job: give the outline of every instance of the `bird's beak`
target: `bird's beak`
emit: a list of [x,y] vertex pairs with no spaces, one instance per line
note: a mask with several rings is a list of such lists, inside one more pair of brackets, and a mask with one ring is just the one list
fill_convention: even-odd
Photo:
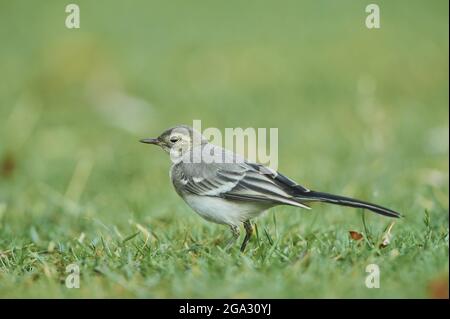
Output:
[[144,138],[146,139],[141,139],[140,142],[143,143],[157,145],[159,144],[159,140],[156,138]]

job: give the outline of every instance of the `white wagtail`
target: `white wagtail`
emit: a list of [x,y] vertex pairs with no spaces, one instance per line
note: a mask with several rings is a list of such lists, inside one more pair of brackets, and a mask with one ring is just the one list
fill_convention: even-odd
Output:
[[315,202],[322,202],[345,206],[367,209],[379,214],[390,217],[400,217],[399,213],[381,206],[347,197],[314,191],[300,185],[283,175],[265,166],[247,161],[242,157],[230,151],[209,143],[200,133],[185,125],[181,125],[166,130],[157,138],[141,139],[142,143],[157,145],[170,154],[173,164],[170,170],[170,176],[176,191],[191,208],[207,221],[228,225],[231,229],[233,236],[227,245],[228,249],[240,236],[239,225],[243,222],[246,234],[240,249],[243,252],[253,232],[250,220],[270,208],[279,205],[289,205],[309,209],[308,203]]

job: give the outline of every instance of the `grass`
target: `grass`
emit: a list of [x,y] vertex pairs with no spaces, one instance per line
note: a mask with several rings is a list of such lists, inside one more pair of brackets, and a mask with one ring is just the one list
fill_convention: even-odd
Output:
[[[56,0],[41,4],[18,0],[0,5],[0,65],[3,80],[0,89],[0,297],[82,297],[163,297],[410,298],[448,297],[448,206],[448,3],[444,1],[380,1],[382,28],[376,31],[364,28],[365,2],[298,1],[228,2],[221,3],[176,1],[171,3],[136,1],[132,5],[116,1],[81,1],[81,30],[69,30],[64,27],[64,6]],[[165,153],[137,142],[138,138],[154,136],[165,128],[180,123],[188,123],[201,118],[204,127],[279,127],[279,170],[310,188],[369,200],[402,212],[406,217],[395,222],[390,243],[382,249],[379,244],[392,220],[350,208],[316,205],[311,212],[285,206],[274,208],[256,220],[258,231],[242,255],[237,246],[228,253],[222,249],[229,236],[228,228],[203,221],[176,196],[168,178],[169,161]],[[65,288],[66,267],[73,262],[80,266],[80,289]],[[380,265],[380,289],[367,289],[364,283],[368,264]],[[349,231],[361,233],[362,240],[351,239]]]

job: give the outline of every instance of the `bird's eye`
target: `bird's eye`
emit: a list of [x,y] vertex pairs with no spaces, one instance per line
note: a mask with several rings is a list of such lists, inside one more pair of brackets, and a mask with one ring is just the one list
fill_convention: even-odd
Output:
[[170,142],[175,143],[181,138],[177,136],[173,136],[171,137],[170,138]]

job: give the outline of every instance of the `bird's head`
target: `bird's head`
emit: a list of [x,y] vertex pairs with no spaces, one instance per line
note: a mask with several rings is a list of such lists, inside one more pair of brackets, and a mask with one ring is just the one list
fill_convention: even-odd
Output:
[[173,127],[166,130],[156,138],[149,138],[141,139],[140,142],[148,144],[158,145],[165,151],[173,156],[178,157],[182,155],[187,151],[191,149],[193,145],[197,144],[201,144],[207,142],[201,133],[195,130],[191,127],[186,125],[179,125],[174,127]]

